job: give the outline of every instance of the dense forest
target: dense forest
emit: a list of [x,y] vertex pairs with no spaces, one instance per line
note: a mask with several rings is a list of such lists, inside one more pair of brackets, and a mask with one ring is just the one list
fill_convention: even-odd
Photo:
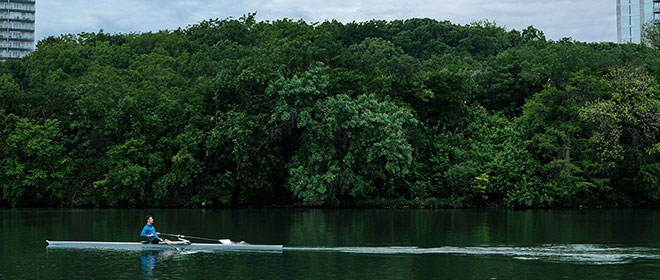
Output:
[[644,207],[660,205],[660,56],[652,41],[648,45],[580,42],[571,39],[549,40],[533,26],[520,31],[507,29],[486,20],[465,25],[427,19],[341,23],[333,20],[315,24],[285,19],[257,22],[251,13],[238,19],[208,20],[178,30],[133,34],[85,33],[46,38],[37,43],[37,51],[23,59],[0,63],[0,206],[111,207],[249,207],[272,206],[375,207]]

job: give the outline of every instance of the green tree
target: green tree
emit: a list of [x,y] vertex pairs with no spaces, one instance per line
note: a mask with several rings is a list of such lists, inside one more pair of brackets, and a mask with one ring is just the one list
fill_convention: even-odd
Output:
[[[580,113],[584,119],[594,125],[594,130],[590,139],[597,148],[598,160],[609,167],[613,173],[618,190],[626,193],[632,197],[633,201],[642,202],[639,200],[658,197],[658,188],[648,188],[648,182],[652,181],[654,163],[658,160],[655,148],[660,141],[660,94],[657,79],[640,70],[624,68],[614,68],[604,77],[611,88],[611,95],[606,99],[599,100],[588,105]],[[636,176],[642,185],[636,187],[633,180]]]
[[162,159],[155,153],[151,149],[151,145],[149,145],[143,137],[134,139],[130,139],[123,143],[110,147],[104,160],[104,164],[108,170],[102,180],[94,182],[94,186],[102,191],[107,202],[111,206],[138,206],[152,198],[154,194],[150,187],[152,180],[152,169],[162,164]]
[[345,94],[329,98],[317,103],[312,112],[302,117],[301,125],[305,130],[301,137],[302,145],[288,165],[290,176],[287,183],[295,195],[308,205],[340,204],[343,199],[362,199],[372,196],[385,196],[393,194],[396,180],[408,172],[412,159],[412,150],[408,140],[408,133],[406,128],[417,123],[410,111],[389,101],[379,101],[374,95],[362,95],[353,100]]
[[58,120],[46,120],[42,125],[11,114],[7,115],[0,109],[0,117],[1,131],[0,140],[2,144],[0,164],[0,189],[2,189],[2,198],[12,205],[61,205],[69,202],[64,202],[67,191],[67,184],[71,171],[71,159],[67,156],[65,146],[67,141],[60,128]]
[[651,46],[656,49],[660,48],[660,20],[655,20],[645,24],[644,29],[644,31],[643,42]]

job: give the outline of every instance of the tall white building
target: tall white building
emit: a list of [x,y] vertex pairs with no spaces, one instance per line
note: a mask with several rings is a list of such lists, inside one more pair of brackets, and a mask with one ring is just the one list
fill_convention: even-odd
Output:
[[35,42],[35,0],[0,0],[0,61],[12,59],[20,58],[30,53],[34,50]]

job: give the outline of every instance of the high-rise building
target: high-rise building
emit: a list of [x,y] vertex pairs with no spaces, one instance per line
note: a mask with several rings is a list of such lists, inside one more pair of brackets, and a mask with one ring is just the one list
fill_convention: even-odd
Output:
[[9,59],[21,58],[34,50],[35,42],[35,0],[0,0],[0,62]]
[[617,0],[617,39],[619,43],[640,43],[644,32],[643,28],[646,23],[655,19],[660,19],[660,0]]

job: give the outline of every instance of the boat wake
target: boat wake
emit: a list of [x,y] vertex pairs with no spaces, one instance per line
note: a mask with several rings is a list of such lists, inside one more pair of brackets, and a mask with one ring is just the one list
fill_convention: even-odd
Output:
[[335,247],[331,248],[321,247],[285,247],[284,251],[336,252],[340,253],[363,254],[438,254],[484,256],[503,256],[521,260],[591,264],[621,264],[628,263],[638,260],[660,260],[660,248],[646,247],[616,247],[594,244],[575,244],[565,245],[549,244],[539,246],[525,247],[493,246],[461,247],[444,247],[430,248],[408,247]]

